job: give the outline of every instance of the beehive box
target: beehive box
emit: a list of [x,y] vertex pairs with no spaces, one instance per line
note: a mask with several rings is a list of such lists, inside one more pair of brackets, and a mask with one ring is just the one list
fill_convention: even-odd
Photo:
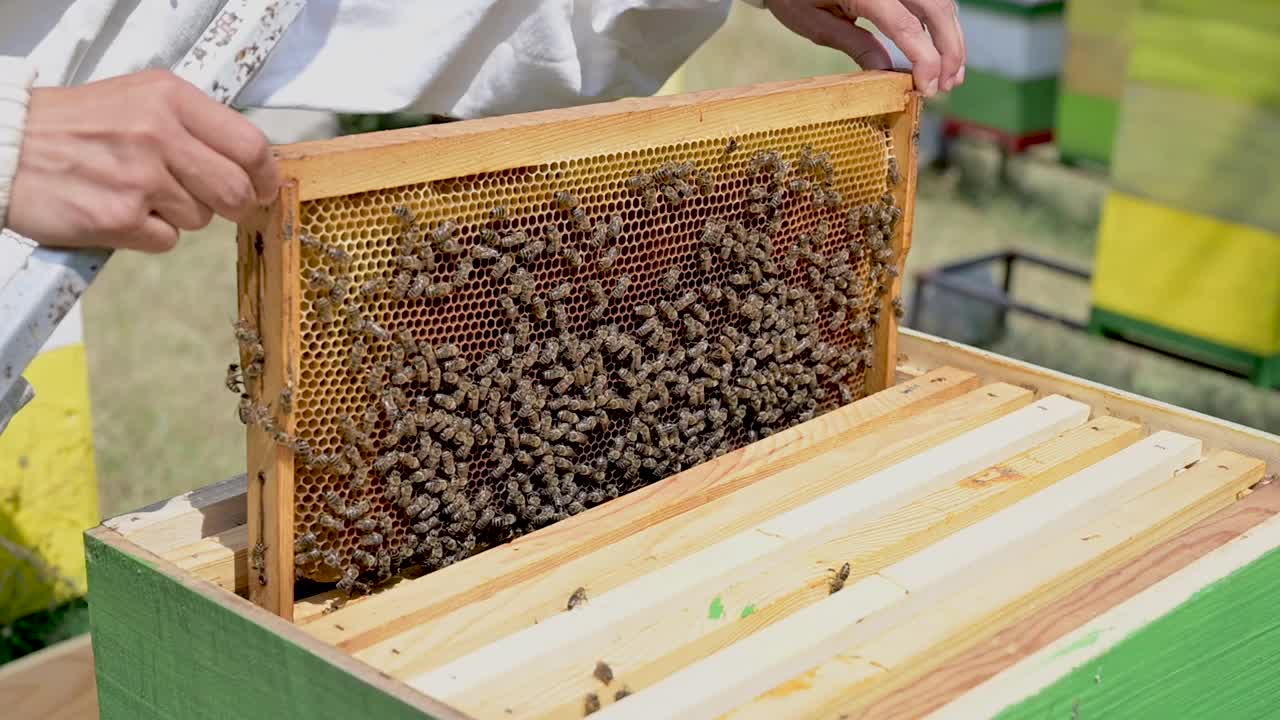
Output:
[[295,145],[281,151],[287,186],[274,206],[239,229],[240,342],[243,421],[247,423],[255,602],[287,618],[294,604],[294,576],[361,592],[411,566],[435,570],[834,409],[889,383],[899,279],[909,241],[918,100],[905,73],[868,73],[661,98],[651,98]]
[[107,522],[87,533],[94,646],[102,718],[432,718],[581,717],[598,702],[596,717],[947,717],[1264,717],[1280,702],[1280,691],[1266,669],[1280,659],[1280,626],[1272,609],[1280,572],[1280,438],[903,329],[898,339],[898,384],[817,418],[438,571],[399,582],[337,608],[333,591],[298,601],[289,622],[253,604],[246,481],[240,477]]

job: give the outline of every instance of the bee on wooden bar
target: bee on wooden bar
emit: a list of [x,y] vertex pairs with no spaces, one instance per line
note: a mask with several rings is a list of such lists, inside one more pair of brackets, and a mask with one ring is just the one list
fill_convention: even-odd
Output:
[[851,570],[850,563],[845,562],[838,571],[834,571],[835,574],[830,583],[830,590],[829,594],[833,594],[842,589],[850,574]]
[[597,662],[592,675],[603,684],[608,685],[613,681],[614,675],[611,667],[605,662],[601,660]]
[[229,391],[239,394],[245,391],[242,374],[237,363],[229,364],[226,372],[225,385]]
[[573,591],[566,604],[566,610],[574,610],[584,605],[588,601],[587,590],[583,587],[579,587]]

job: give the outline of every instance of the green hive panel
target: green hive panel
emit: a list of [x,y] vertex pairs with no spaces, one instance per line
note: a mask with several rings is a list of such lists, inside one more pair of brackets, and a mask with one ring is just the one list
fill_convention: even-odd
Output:
[[1057,91],[1057,76],[1019,81],[991,73],[967,69],[965,82],[946,96],[943,102],[945,116],[994,129],[1016,137],[1046,131],[1053,128]]
[[1110,163],[1118,119],[1119,109],[1117,103],[1109,99],[1068,91],[1061,93],[1058,99],[1055,141],[1062,156],[1070,160],[1082,160],[1104,164]]
[[1194,91],[1150,86],[1135,82],[1129,84],[1124,103],[1124,112],[1117,136],[1112,175],[1117,188],[1174,208],[1280,234],[1280,183],[1276,172],[1280,165],[1280,110],[1249,105],[1232,98],[1210,98]]

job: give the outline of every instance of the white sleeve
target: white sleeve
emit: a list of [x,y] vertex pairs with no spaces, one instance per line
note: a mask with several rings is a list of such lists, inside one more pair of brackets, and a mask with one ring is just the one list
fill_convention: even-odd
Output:
[[24,58],[0,56],[0,227],[5,226],[13,179],[17,170],[31,88],[36,78],[36,66]]
[[238,100],[237,105],[374,113],[409,111],[446,114],[466,118],[504,114],[652,94],[724,22],[733,0],[472,0],[468,2],[386,2],[382,0],[311,0],[263,69]]

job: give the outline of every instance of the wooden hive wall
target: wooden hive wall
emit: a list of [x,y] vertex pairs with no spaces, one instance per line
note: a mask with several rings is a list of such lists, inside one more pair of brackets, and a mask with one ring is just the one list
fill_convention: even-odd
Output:
[[[294,164],[293,184],[272,213],[241,228],[241,315],[261,331],[266,356],[261,379],[248,382],[249,404],[267,407],[250,427],[250,477],[263,466],[250,525],[261,588],[292,573],[296,549],[298,576],[331,582],[358,568],[360,581],[375,581],[408,564],[443,565],[742,446],[886,386],[894,296],[907,245],[913,137],[895,120],[907,113],[869,112],[855,105],[842,112],[780,114],[700,131],[651,134],[653,143],[602,133],[589,150],[549,145],[542,154],[517,149],[456,174],[440,169],[354,185],[352,193],[314,189],[341,186],[305,167],[313,153]],[[693,165],[684,200],[628,186],[637,175],[655,177],[672,163]],[[650,100],[654,112],[715,106],[716,94]],[[797,96],[823,100],[811,82],[767,89],[781,109]],[[826,153],[833,173],[823,200],[804,155]],[[891,90],[902,109],[907,87],[891,76],[852,78],[869,91]],[[491,147],[518,147],[519,122],[511,134],[493,133]],[[556,199],[572,193],[585,218],[582,225]],[[786,173],[759,169],[769,151],[787,162]],[[619,102],[596,110],[599,117],[636,115]],[[342,426],[346,416],[369,438],[363,449]],[[403,440],[394,436],[397,414],[416,418]],[[826,79],[828,102],[852,82]],[[292,412],[281,413],[279,393],[292,389]],[[282,590],[269,602],[283,611],[293,594]],[[720,222],[741,223],[720,234],[706,228]],[[552,112],[538,128],[572,118]],[[391,467],[377,461],[404,452]],[[469,122],[446,129],[465,134]],[[335,296],[330,278],[346,288]],[[327,171],[351,172],[337,162]]]

